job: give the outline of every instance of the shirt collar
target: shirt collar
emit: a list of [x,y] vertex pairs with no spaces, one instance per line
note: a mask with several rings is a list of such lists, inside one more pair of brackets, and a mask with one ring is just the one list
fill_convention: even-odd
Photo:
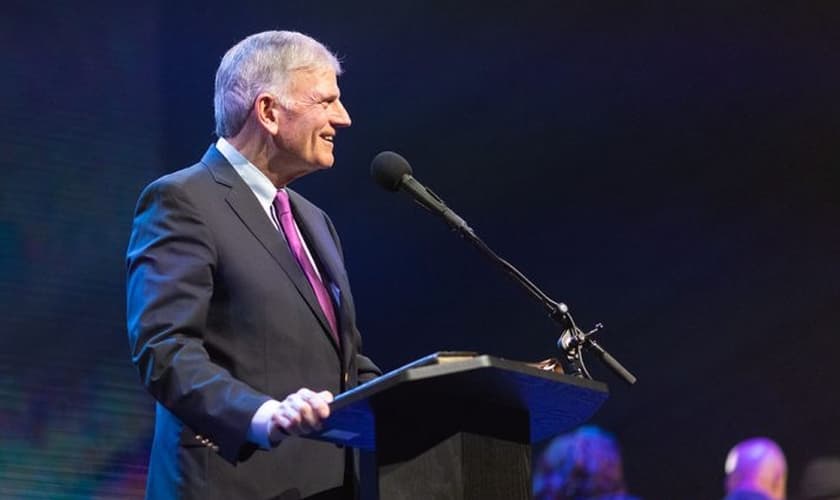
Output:
[[229,162],[244,181],[254,193],[262,206],[268,210],[271,207],[278,189],[273,184],[257,167],[246,158],[232,145],[224,138],[220,137],[216,143],[216,146],[219,151]]

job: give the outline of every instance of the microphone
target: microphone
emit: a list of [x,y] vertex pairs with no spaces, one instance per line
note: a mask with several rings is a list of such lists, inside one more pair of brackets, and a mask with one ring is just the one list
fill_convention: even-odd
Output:
[[403,190],[413,197],[415,201],[428,210],[442,217],[455,229],[472,235],[473,231],[462,218],[450,209],[446,205],[439,197],[412,176],[413,171],[407,160],[399,154],[389,151],[384,151],[375,156],[371,164],[371,175],[380,186],[389,191]]

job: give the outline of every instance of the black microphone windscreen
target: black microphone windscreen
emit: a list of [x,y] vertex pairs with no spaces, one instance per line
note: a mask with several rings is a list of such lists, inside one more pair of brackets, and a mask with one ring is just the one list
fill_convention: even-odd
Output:
[[371,174],[375,181],[384,188],[390,191],[394,191],[398,190],[405,174],[412,174],[412,169],[407,160],[399,154],[389,151],[384,151],[376,155],[372,161],[371,166]]

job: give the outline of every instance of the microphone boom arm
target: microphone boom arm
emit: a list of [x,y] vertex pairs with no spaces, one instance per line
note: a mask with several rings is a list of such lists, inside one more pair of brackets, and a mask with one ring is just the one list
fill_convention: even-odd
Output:
[[[590,332],[584,333],[577,327],[566,304],[552,299],[512,264],[497,254],[459,217],[452,212],[439,197],[429,190],[425,189],[447,210],[441,214],[459,234],[475,246],[483,254],[499,267],[534,299],[540,303],[548,313],[549,317],[563,327],[563,332],[557,343],[562,355],[560,361],[565,373],[572,375],[592,379],[585,364],[583,357],[584,350],[594,350],[601,360],[620,378],[630,385],[634,384],[638,379],[591,337],[604,326],[600,323]],[[444,214],[450,212],[461,224],[455,224]]]
[[563,331],[556,344],[563,354],[560,361],[566,373],[581,377],[592,378],[586,368],[582,354],[584,349],[590,349],[596,351],[601,359],[620,377],[630,384],[635,383],[636,378],[598,344],[590,336],[603,326],[600,325],[585,335],[576,325],[566,304],[554,301],[510,263],[499,256],[480,239],[464,220],[448,207],[439,196],[412,177],[412,168],[404,157],[391,151],[383,151],[376,155],[371,164],[371,173],[375,181],[388,191],[403,190],[412,196],[416,202],[431,212],[441,216],[455,231],[468,240],[524,289],[534,299],[541,303],[553,320],[561,325]]

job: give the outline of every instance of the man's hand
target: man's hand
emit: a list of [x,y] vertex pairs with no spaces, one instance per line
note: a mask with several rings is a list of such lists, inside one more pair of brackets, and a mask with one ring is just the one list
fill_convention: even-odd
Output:
[[275,444],[282,440],[285,435],[301,435],[320,430],[322,421],[328,417],[330,413],[329,403],[333,401],[334,397],[329,391],[316,392],[303,388],[286,397],[271,417],[271,428],[269,436],[271,442]]

